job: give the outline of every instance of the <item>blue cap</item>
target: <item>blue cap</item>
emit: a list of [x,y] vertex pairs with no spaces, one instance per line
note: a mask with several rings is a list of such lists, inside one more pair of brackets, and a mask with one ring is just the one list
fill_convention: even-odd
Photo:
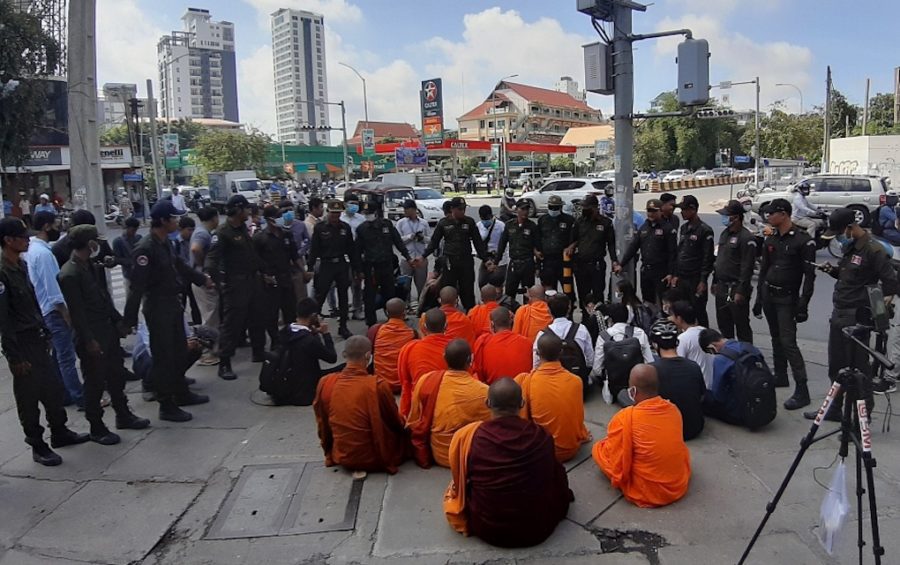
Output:
[[184,211],[179,211],[170,200],[163,199],[157,202],[152,208],[150,214],[152,219],[157,220],[168,219],[172,217],[177,217],[183,215]]

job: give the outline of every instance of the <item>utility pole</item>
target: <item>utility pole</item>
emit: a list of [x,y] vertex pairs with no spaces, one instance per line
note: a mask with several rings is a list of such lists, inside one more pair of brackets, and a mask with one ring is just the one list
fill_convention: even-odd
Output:
[[863,116],[862,129],[862,135],[865,136],[867,135],[867,127],[869,108],[870,78],[869,80],[867,77],[866,81],[865,96],[865,100]]
[[614,125],[615,147],[614,159],[615,179],[615,203],[616,207],[614,223],[618,257],[622,257],[633,236],[634,228],[632,219],[634,206],[633,179],[633,95],[634,81],[632,43],[632,8],[621,5],[614,5],[613,67],[614,79]]
[[827,67],[826,84],[825,111],[824,112],[824,129],[823,152],[821,172],[825,173],[829,172],[830,152],[831,124],[831,105],[832,83],[831,71],[830,66]]
[[760,144],[760,90],[759,77],[757,76],[754,81],[755,83],[756,98],[755,121],[755,147],[754,164],[755,168],[754,175],[754,183],[758,189],[761,185],[759,175],[759,158],[761,149]]
[[150,125],[151,139],[150,141],[156,191],[158,200],[162,198],[162,189],[159,162],[159,141],[157,129],[156,114],[156,103],[153,97],[153,88],[151,79],[147,79],[147,108]]
[[346,123],[345,105],[343,100],[339,103],[341,110],[343,145],[343,151],[345,186],[349,185],[350,178],[349,169],[350,167],[348,159],[348,147]]

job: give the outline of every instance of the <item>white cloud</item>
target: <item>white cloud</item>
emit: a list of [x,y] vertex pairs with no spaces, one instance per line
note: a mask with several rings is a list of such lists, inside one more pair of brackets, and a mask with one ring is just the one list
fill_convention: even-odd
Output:
[[260,47],[249,56],[241,59],[237,63],[238,99],[241,123],[255,127],[267,133],[273,134],[275,130],[275,109],[273,63],[271,45],[265,45]]
[[[99,0],[97,7],[97,46],[98,88],[107,82],[136,83],[141,96],[145,96],[147,78],[154,80],[154,87],[158,93],[157,48],[157,41],[164,32],[150,24],[150,19],[137,5],[136,0]],[[136,33],[135,26],[140,26],[140,32]]]

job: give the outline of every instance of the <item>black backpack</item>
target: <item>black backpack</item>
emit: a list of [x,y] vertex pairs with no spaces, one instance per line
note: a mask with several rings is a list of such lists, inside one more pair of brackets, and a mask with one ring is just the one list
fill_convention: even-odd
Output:
[[599,337],[603,342],[604,362],[603,370],[609,382],[609,388],[614,399],[622,389],[627,388],[630,372],[632,368],[643,361],[643,354],[640,342],[634,335],[634,326],[627,325],[624,336],[619,340],[613,340],[607,330],[602,331]]
[[[310,333],[307,329],[291,334],[286,343],[282,343],[275,351],[266,353],[264,361],[260,369],[259,380],[259,389],[276,399],[290,396],[292,389],[291,384],[292,380],[293,368],[291,361],[290,344],[294,341],[301,339]],[[287,337],[287,332],[282,332],[282,337]]]
[[878,206],[872,215],[872,220],[870,223],[870,229],[872,234],[878,236],[883,236],[884,227],[881,223],[880,218],[880,213],[883,206]]
[[777,405],[775,389],[775,377],[767,365],[763,357],[742,346],[740,353],[723,347],[720,353],[734,362],[733,377],[730,393],[731,397],[726,404],[726,422],[743,425],[752,430],[766,425],[776,417]]
[[[576,341],[575,338],[580,325],[573,322],[568,332],[562,340],[562,350],[559,360],[562,366],[568,371],[578,376],[585,382],[590,373],[590,369],[587,365],[583,351]],[[551,331],[549,327],[544,331]]]

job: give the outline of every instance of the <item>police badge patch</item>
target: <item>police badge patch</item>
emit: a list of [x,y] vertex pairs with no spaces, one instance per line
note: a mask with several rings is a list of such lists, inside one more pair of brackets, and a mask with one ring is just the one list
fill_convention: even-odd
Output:
[[149,258],[145,255],[140,255],[135,260],[138,265],[142,267],[146,267],[149,263]]

